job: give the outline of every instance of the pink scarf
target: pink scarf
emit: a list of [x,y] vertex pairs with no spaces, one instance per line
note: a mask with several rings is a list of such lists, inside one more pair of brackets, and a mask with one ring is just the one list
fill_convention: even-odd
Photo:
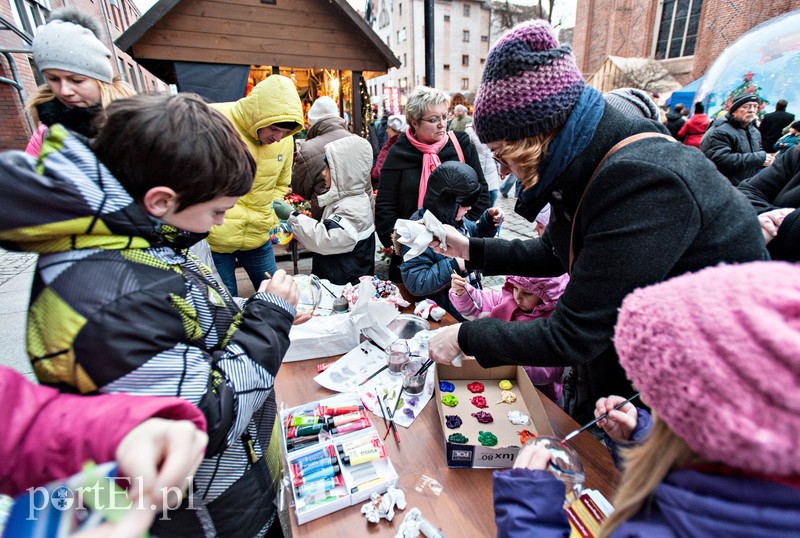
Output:
[[420,179],[417,207],[422,207],[424,196],[426,192],[429,176],[441,163],[438,154],[448,142],[449,137],[445,136],[439,141],[433,144],[426,144],[417,140],[409,128],[406,132],[407,138],[415,148],[423,154],[422,165],[422,169]]

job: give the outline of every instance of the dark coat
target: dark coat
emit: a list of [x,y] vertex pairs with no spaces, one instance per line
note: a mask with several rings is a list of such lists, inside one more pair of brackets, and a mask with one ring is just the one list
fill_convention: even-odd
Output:
[[759,130],[762,138],[762,146],[765,151],[769,153],[776,152],[774,145],[782,135],[782,130],[793,122],[795,117],[794,115],[785,111],[777,111],[777,110],[764,116],[759,126]]
[[678,138],[678,134],[680,130],[686,122],[686,118],[679,113],[671,112],[667,114],[667,121],[665,125],[668,130],[673,137]]
[[800,162],[800,146],[796,146],[775,160],[773,164],[755,176],[740,183],[738,189],[748,198],[758,214],[781,208],[796,208],[791,214],[787,215],[778,230],[778,235],[768,244],[768,249],[773,259],[793,261],[800,261]]
[[[405,134],[401,134],[389,151],[380,173],[380,181],[375,207],[375,222],[379,240],[386,247],[392,246],[391,237],[397,219],[409,219],[419,208],[418,197],[423,155],[411,143]],[[468,219],[476,221],[490,205],[488,190],[476,149],[472,144],[467,133],[457,131],[456,136],[464,155],[465,162],[476,171],[482,190],[479,200],[467,215]],[[458,156],[452,141],[448,141],[438,155],[441,162],[458,161]],[[401,278],[399,267],[401,260],[399,256],[393,256],[390,265],[390,279],[398,283]]]
[[297,154],[292,172],[291,186],[292,192],[298,194],[310,202],[312,217],[319,221],[323,213],[317,202],[317,197],[326,191],[325,182],[323,175],[325,165],[323,160],[325,155],[324,149],[327,144],[335,140],[348,136],[355,136],[346,129],[345,119],[335,116],[328,116],[321,119],[308,130],[308,137]]
[[[624,297],[635,289],[722,262],[733,263],[768,259],[754,210],[702,154],[692,148],[660,138],[648,138],[626,146],[608,159],[586,193],[575,229],[575,261],[570,281],[551,318],[520,323],[485,318],[462,324],[457,341],[465,354],[475,356],[483,367],[511,364],[576,367],[564,388],[574,399],[567,411],[580,422],[593,417],[594,401],[603,395],[632,393],[611,341],[618,310]],[[580,198],[594,170],[610,148],[619,141],[638,132],[661,131],[657,122],[627,118],[611,107],[607,107],[590,143],[529,207],[534,213],[549,202],[552,207],[551,219],[542,239],[519,241],[496,239],[471,239],[468,268],[481,267],[486,275],[559,276],[569,269],[571,221]],[[580,388],[581,398],[574,396]]]
[[753,176],[762,168],[766,158],[766,152],[762,150],[760,134],[752,122],[745,128],[728,113],[725,117],[715,120],[702,139],[700,148],[710,160],[714,162],[718,170],[736,187],[743,180]]

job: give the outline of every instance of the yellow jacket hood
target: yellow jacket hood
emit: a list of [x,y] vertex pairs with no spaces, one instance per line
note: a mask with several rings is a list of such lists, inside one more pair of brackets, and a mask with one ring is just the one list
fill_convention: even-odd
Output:
[[294,83],[289,78],[278,75],[274,75],[267,78],[255,86],[249,95],[235,102],[231,107],[230,116],[235,123],[254,140],[258,140],[258,130],[275,123],[292,122],[297,125],[287,136],[297,134],[304,126],[302,105]]

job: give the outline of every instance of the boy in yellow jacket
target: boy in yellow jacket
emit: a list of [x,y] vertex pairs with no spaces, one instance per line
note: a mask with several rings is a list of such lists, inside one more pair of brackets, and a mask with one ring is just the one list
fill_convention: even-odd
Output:
[[272,208],[273,201],[283,200],[291,181],[294,147],[292,136],[304,127],[302,105],[294,83],[287,77],[272,75],[256,85],[249,95],[237,101],[210,105],[229,118],[256,161],[257,169],[252,189],[236,203],[234,207],[226,212],[224,225],[212,227],[208,239],[214,262],[222,280],[232,295],[238,294],[235,272],[237,259],[245,269],[255,289],[259,287],[265,273],[274,274],[277,268],[273,251],[269,238],[269,230],[279,222]]

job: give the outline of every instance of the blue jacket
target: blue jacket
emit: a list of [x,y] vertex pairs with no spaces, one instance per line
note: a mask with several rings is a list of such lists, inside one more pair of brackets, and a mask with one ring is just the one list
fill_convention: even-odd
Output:
[[[700,537],[720,536],[748,538],[760,536],[769,537],[783,537],[796,536],[800,527],[800,488],[748,477],[711,474],[689,469],[672,471],[655,489],[646,507],[615,530],[612,536],[625,538]],[[499,537],[535,536],[541,538],[570,536],[570,527],[562,506],[564,487],[551,473],[527,469],[494,472],[494,492],[495,516]],[[641,438],[636,432],[649,427],[650,422],[641,410],[634,437]]]
[[[452,271],[460,271],[456,259],[439,254],[429,248],[420,255],[402,263],[400,267],[403,282],[407,290],[413,295],[430,299],[446,310],[458,320],[463,322],[463,317],[452,304],[449,298],[449,293]],[[497,229],[486,210],[481,216],[477,224],[466,217],[462,219],[463,226],[461,231],[468,237],[494,237]],[[421,209],[412,216],[411,220],[420,220],[425,211]],[[401,250],[403,255],[408,251],[409,247],[403,246]]]

